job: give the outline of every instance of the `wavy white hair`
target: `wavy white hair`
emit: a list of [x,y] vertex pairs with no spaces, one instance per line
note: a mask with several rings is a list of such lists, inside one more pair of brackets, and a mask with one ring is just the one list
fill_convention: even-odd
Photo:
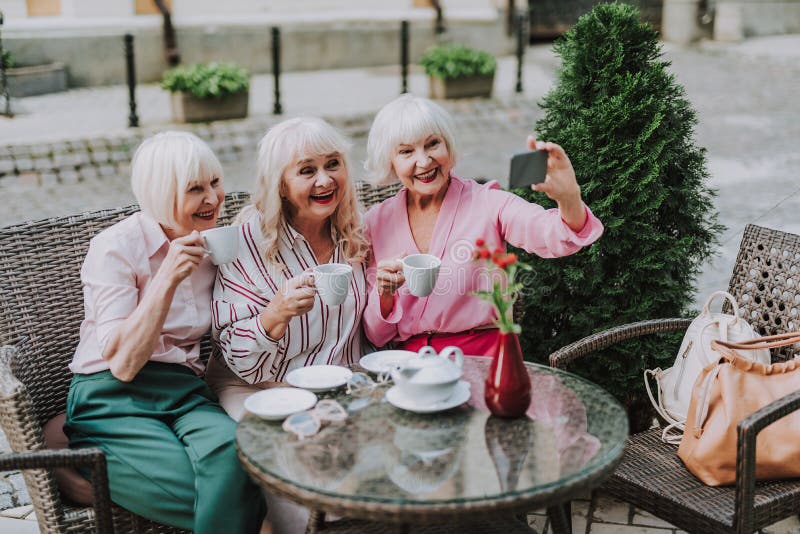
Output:
[[344,135],[323,120],[315,117],[299,117],[286,120],[270,128],[260,142],[258,150],[258,172],[251,203],[237,217],[238,223],[247,220],[257,211],[261,216],[260,228],[265,239],[265,261],[276,263],[278,229],[286,217],[281,196],[284,172],[290,164],[299,160],[337,152],[341,154],[348,176],[339,204],[331,217],[331,224],[338,234],[347,262],[365,262],[368,256],[369,246],[364,234],[360,219],[360,212],[353,183],[349,173],[348,151],[351,145]]

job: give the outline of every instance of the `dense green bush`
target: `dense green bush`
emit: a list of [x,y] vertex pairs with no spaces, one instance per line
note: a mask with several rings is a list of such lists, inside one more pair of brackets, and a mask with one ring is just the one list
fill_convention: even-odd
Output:
[[433,47],[422,56],[420,63],[428,75],[445,80],[475,75],[492,75],[496,69],[496,60],[490,53],[455,44],[449,44]]
[[[543,259],[520,252],[521,257],[535,268],[525,287],[525,321],[521,338],[527,354],[543,362],[552,351],[605,328],[646,319],[690,316],[696,278],[715,246],[721,229],[713,203],[714,192],[708,189],[705,150],[696,146],[693,139],[696,116],[682,89],[668,69],[670,63],[662,59],[656,32],[647,24],[640,22],[637,9],[622,3],[598,5],[555,43],[555,50],[562,60],[557,83],[543,101],[544,118],[536,123],[538,138],[559,143],[571,158],[585,201],[605,225],[605,233],[595,244],[575,255],[559,259]],[[654,336],[626,343],[586,358],[573,369],[606,388],[624,403],[641,407],[642,367],[670,366],[679,345]],[[528,190],[518,194],[550,208],[555,204],[542,194]],[[630,412],[633,426],[638,425],[637,413]]]
[[161,87],[171,92],[188,92],[199,98],[221,98],[244,91],[249,90],[249,75],[246,69],[232,63],[212,62],[204,64],[197,64],[176,67],[165,72],[162,79]]

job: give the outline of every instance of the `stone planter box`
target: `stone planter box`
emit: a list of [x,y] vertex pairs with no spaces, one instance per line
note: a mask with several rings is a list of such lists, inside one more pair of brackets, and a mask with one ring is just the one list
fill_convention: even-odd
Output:
[[19,67],[7,69],[7,84],[10,97],[24,97],[63,91],[67,89],[67,73],[65,64],[56,62],[51,64]]
[[444,80],[434,77],[429,77],[430,89],[430,93],[431,97],[436,99],[478,97],[490,97],[492,92],[494,75],[475,75],[452,79]]
[[249,92],[245,91],[221,98],[200,99],[189,93],[175,92],[171,94],[171,99],[173,120],[178,123],[193,122],[210,122],[216,120],[243,118],[247,116],[248,110]]

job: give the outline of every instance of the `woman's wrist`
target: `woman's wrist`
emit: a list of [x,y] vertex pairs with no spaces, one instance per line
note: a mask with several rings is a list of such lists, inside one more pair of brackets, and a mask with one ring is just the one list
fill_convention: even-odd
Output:
[[379,297],[381,314],[384,319],[388,317],[394,307],[394,301],[395,297],[394,293],[387,293],[379,292]]
[[159,294],[167,292],[173,292],[177,287],[181,281],[174,271],[169,271],[160,267],[153,279],[151,291],[156,290]]
[[263,309],[258,318],[262,326],[269,336],[275,339],[282,337],[289,322],[292,317],[286,317],[278,311],[279,307],[274,300],[268,306]]
[[582,200],[579,193],[577,196],[565,202],[558,202],[558,208],[562,219],[573,231],[578,232],[583,228],[586,222],[586,211]]

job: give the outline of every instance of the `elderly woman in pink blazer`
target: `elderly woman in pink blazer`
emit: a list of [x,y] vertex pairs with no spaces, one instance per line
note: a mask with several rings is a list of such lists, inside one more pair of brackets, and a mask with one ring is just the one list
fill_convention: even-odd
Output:
[[[384,106],[377,115],[368,136],[366,164],[370,180],[377,184],[398,180],[405,186],[397,195],[372,208],[366,215],[367,233],[372,245],[369,297],[363,320],[366,335],[377,347],[392,342],[399,348],[414,350],[429,344],[437,350],[449,345],[460,346],[466,354],[491,355],[499,334],[493,323],[495,316],[492,306],[473,295],[475,290],[489,288],[490,282],[488,275],[472,257],[474,243],[481,237],[489,247],[505,249],[508,243],[545,258],[567,256],[598,240],[604,227],[584,203],[570,160],[560,145],[528,139],[528,148],[548,151],[547,178],[543,183],[533,185],[532,189],[543,192],[557,203],[558,208],[547,210],[499,188],[497,181],[482,185],[474,181],[460,178],[453,173],[457,153],[454,141],[454,125],[448,113],[430,100],[406,94]],[[411,253],[427,253],[437,256],[442,262],[436,286],[431,296],[420,298],[411,295],[405,285],[400,258]]]

